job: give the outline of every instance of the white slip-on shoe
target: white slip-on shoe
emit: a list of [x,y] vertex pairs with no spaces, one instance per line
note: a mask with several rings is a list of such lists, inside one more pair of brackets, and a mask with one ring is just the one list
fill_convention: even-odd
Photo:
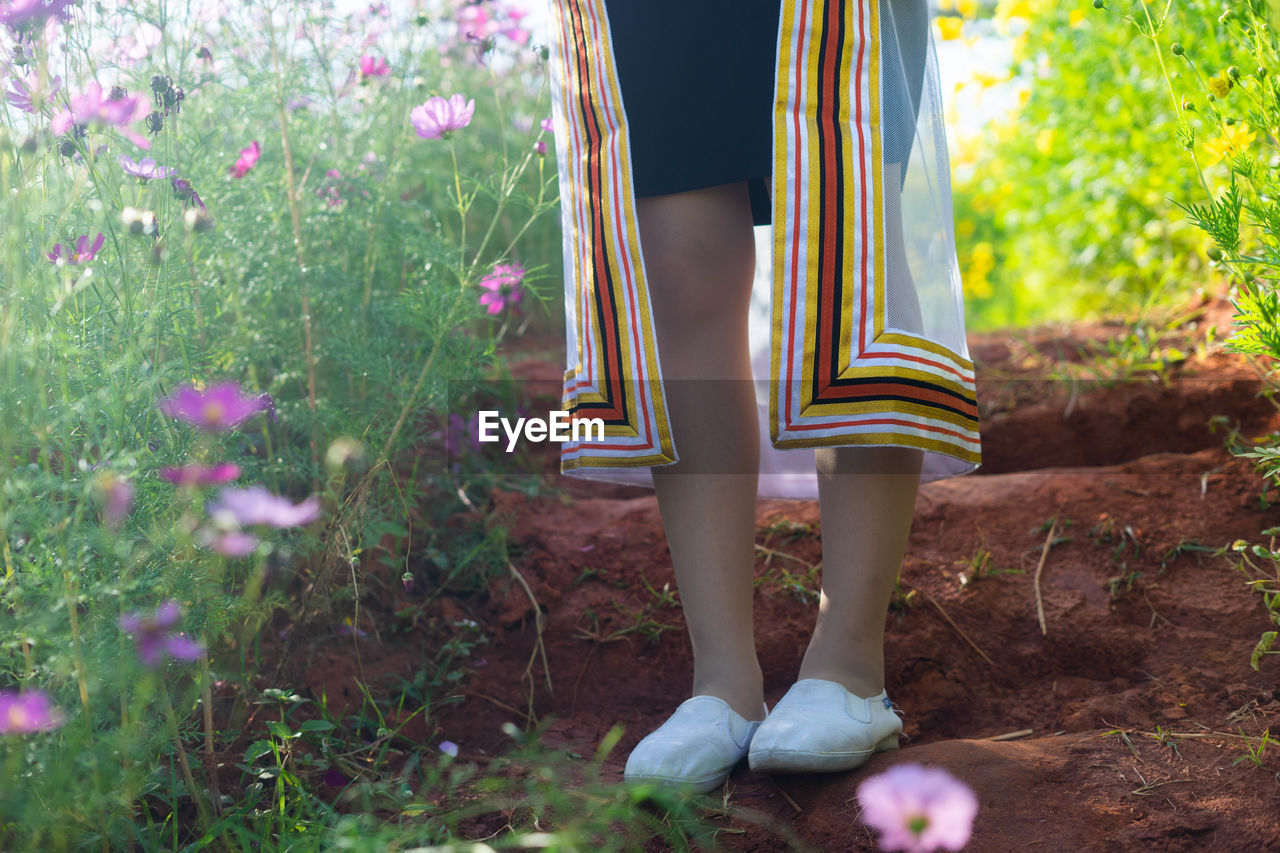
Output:
[[[666,722],[639,742],[628,758],[624,774],[626,781],[651,782],[688,789],[695,793],[706,793],[722,785],[736,764],[746,755],[753,736],[761,722],[746,720],[721,699],[708,695],[698,695],[684,701]],[[766,705],[762,710],[767,719],[768,710]]]
[[792,686],[756,731],[749,748],[749,766],[755,772],[823,772],[847,770],[861,766],[873,753],[898,748],[898,736],[904,728],[884,690],[869,698],[858,697],[836,682],[820,679],[801,679]]

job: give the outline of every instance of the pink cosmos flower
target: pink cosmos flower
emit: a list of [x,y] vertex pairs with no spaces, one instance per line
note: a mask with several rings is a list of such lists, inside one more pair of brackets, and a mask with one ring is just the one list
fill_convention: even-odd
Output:
[[296,505],[287,499],[273,494],[261,485],[254,485],[243,489],[225,488],[221,490],[218,500],[206,507],[211,518],[228,517],[241,526],[262,525],[283,528],[306,525],[319,517],[321,510],[320,499],[314,495]]
[[492,273],[481,281],[480,287],[488,291],[480,296],[480,304],[487,307],[488,313],[492,315],[500,314],[504,309],[518,305],[522,297],[520,286],[525,271],[521,264],[499,264],[494,266]]
[[229,170],[233,177],[237,179],[241,178],[251,170],[258,163],[260,152],[260,144],[255,139],[250,145],[239,152],[239,156],[236,162]]
[[977,798],[969,787],[943,770],[914,764],[896,764],[883,773],[862,780],[855,793],[862,808],[862,821],[880,832],[879,845],[886,850],[925,853],[939,849],[959,851],[968,843],[978,806]]
[[251,555],[257,547],[260,541],[258,537],[238,529],[222,530],[206,527],[198,530],[198,537],[201,544],[224,556],[235,558],[242,558]]
[[541,130],[545,132],[554,132],[554,125],[553,118],[549,117],[542,120],[540,124]]
[[108,527],[115,529],[119,527],[127,517],[132,507],[135,491],[133,484],[122,478],[110,473],[103,473],[99,486],[104,506],[104,521]]
[[55,76],[49,81],[47,90],[40,88],[38,74],[34,71],[27,74],[25,78],[15,76],[11,81],[11,87],[6,93],[6,97],[10,104],[18,109],[28,113],[35,114],[43,107],[44,103],[55,96],[61,87],[61,76]]
[[363,77],[380,76],[385,76],[389,74],[389,67],[385,58],[381,57],[375,57],[371,55],[363,55],[360,59],[360,72]]
[[6,0],[0,0],[0,24],[6,25],[16,33],[28,24],[39,23],[56,16],[66,21],[69,17],[69,8],[78,4],[78,0]]
[[418,135],[423,138],[432,139],[443,138],[448,132],[466,127],[472,121],[475,105],[474,99],[468,100],[462,94],[455,94],[447,100],[437,95],[411,111],[410,119]]
[[154,158],[146,157],[136,163],[127,154],[119,154],[118,160],[124,172],[129,175],[135,177],[144,182],[150,180],[168,177],[178,171],[172,167],[160,166]]
[[497,32],[509,38],[517,44],[522,47],[528,43],[531,35],[530,31],[515,24],[502,28]]
[[240,468],[233,463],[223,462],[212,466],[205,466],[197,463],[193,463],[180,467],[166,467],[161,469],[160,476],[173,484],[183,487],[200,487],[225,484],[240,476]]
[[147,116],[151,109],[150,102],[142,97],[127,95],[115,98],[104,97],[102,87],[95,81],[90,81],[84,93],[72,99],[70,109],[61,112],[50,122],[50,131],[56,135],[62,135],[73,126],[93,123],[116,128],[140,148],[147,150],[151,145],[148,139],[130,128],[130,124]]
[[78,265],[91,262],[104,243],[104,236],[100,231],[91,245],[88,235],[83,235],[76,240],[74,249],[67,247],[67,253],[63,255],[63,247],[61,243],[55,244],[53,250],[46,255],[50,261],[56,265]]
[[55,729],[65,723],[65,715],[53,705],[47,695],[37,690],[19,692],[7,690],[0,690],[0,734],[24,734]]
[[173,394],[161,400],[158,406],[163,413],[208,431],[224,431],[232,429],[257,412],[268,409],[268,401],[263,399],[265,395],[254,397],[245,396],[235,382],[216,384],[203,392],[191,386],[183,386]]
[[161,664],[166,655],[182,661],[193,661],[198,659],[204,650],[200,644],[173,630],[181,617],[181,609],[177,600],[168,600],[149,616],[139,612],[133,612],[122,615],[118,621],[119,627],[134,638],[139,658],[147,667],[155,667]]

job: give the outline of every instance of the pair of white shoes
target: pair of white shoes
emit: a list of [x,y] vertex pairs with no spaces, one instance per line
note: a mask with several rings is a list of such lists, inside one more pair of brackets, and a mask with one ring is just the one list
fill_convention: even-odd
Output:
[[858,697],[837,683],[820,679],[802,679],[795,683],[771,712],[764,706],[761,721],[748,721],[717,696],[699,695],[684,701],[663,725],[643,739],[630,754],[624,774],[626,780],[684,787],[696,793],[706,793],[722,785],[741,758],[746,757],[753,772],[820,772],[856,769],[876,752],[897,748],[902,724],[884,690],[869,698]]

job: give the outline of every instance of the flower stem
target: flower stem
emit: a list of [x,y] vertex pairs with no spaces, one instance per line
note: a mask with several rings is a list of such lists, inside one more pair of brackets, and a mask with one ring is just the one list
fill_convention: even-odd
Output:
[[319,457],[315,415],[317,404],[316,376],[309,293],[308,268],[305,260],[301,230],[301,216],[298,189],[294,172],[294,164],[289,129],[289,118],[274,24],[268,16],[268,31],[277,92],[276,105],[279,119],[296,259],[299,272],[299,284],[307,377],[307,402],[311,412],[309,445],[313,474],[313,488],[318,488]]

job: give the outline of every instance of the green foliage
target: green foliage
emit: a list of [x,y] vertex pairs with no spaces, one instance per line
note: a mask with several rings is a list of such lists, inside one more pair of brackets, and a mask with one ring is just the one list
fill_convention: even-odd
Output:
[[[1273,527],[1261,532],[1271,537],[1270,545],[1252,544],[1239,539],[1226,548],[1216,550],[1215,555],[1224,556],[1233,561],[1233,566],[1245,576],[1248,588],[1261,596],[1263,608],[1271,622],[1280,627],[1280,550],[1276,549],[1274,537],[1280,533],[1280,528]],[[1250,666],[1257,671],[1264,657],[1280,653],[1275,647],[1278,634],[1275,630],[1263,632],[1251,655]]]
[[[1221,5],[1198,0],[1153,6],[1141,0],[1106,4],[1104,9],[1039,0],[998,3],[994,26],[1014,34],[1012,84],[1024,94],[1010,117],[993,123],[982,138],[956,151],[956,226],[967,308],[977,328],[1102,316],[1177,297],[1208,280],[1210,270],[1203,259],[1204,238],[1195,222],[1214,222],[1225,240],[1232,226],[1231,205],[1224,200],[1198,207],[1190,222],[1170,202],[1193,199],[1231,180],[1234,151],[1266,162],[1262,125],[1249,106],[1263,84],[1254,80],[1250,46],[1233,37],[1241,25],[1220,22]],[[1240,69],[1227,96],[1213,95],[1231,66]],[[1259,129],[1257,142],[1247,143],[1242,122]],[[1176,42],[1186,47],[1179,57],[1169,47]],[[1222,72],[1219,84],[1205,78]]]
[[[206,762],[241,733],[208,715],[215,683],[237,686],[241,703],[281,699],[254,686],[265,632],[295,615],[337,632],[343,611],[371,584],[360,557],[408,569],[410,552],[427,555],[414,569],[428,592],[476,588],[506,556],[502,534],[483,519],[449,529],[443,523],[499,472],[469,472],[444,447],[450,391],[491,373],[496,342],[530,317],[483,312],[478,284],[499,263],[522,263],[529,286],[549,277],[559,255],[554,163],[533,147],[549,107],[543,66],[535,51],[510,40],[493,43],[478,62],[443,0],[417,2],[408,26],[383,26],[372,11],[347,18],[310,3],[231,4],[221,11],[157,0],[126,4],[80,4],[51,45],[39,38],[16,72],[42,85],[56,72],[73,98],[95,80],[152,102],[154,117],[119,129],[90,121],[55,138],[48,126],[66,100],[39,102],[34,116],[0,100],[0,511],[0,691],[48,695],[61,719],[47,731],[0,734],[0,849],[290,846],[301,835],[317,850],[329,835],[350,839],[352,822],[316,792],[315,774],[342,753],[377,759],[346,720],[292,720],[302,703],[288,702],[252,736],[235,796],[210,790]],[[259,484],[294,503],[312,494],[322,502],[324,520],[304,529],[270,530],[248,557],[225,556],[210,544],[227,520],[209,517],[207,487],[175,487],[161,478],[162,468],[193,462],[238,464],[240,486]],[[225,432],[202,433],[161,413],[156,404],[180,387],[224,380],[272,397],[274,409]],[[175,632],[206,647],[200,660],[144,662],[121,617],[152,614],[166,600],[182,606]],[[390,711],[426,714],[457,676],[473,641],[442,644],[429,672],[399,692],[400,709],[369,704],[360,713],[384,728]],[[475,97],[474,120],[443,139],[420,139],[408,117],[432,95]],[[143,181],[125,174],[117,157],[145,155],[177,170],[185,189],[164,178]],[[393,74],[356,72],[366,49],[386,54]],[[97,256],[71,258],[78,237],[103,233]],[[261,155],[237,177],[228,173],[252,142]],[[152,148],[144,153],[125,137],[149,126]],[[163,111],[165,82],[184,91],[181,103]],[[403,779],[367,801],[403,795]],[[133,58],[96,53],[133,44]],[[144,31],[157,34],[153,48],[139,49]],[[377,49],[362,39],[381,27]]]

